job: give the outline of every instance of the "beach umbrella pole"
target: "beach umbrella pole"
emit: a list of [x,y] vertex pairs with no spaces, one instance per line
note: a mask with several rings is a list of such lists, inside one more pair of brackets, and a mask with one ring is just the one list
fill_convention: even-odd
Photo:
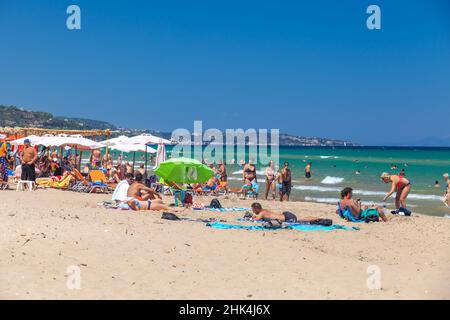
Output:
[[144,163],[145,169],[145,178],[147,178],[147,144],[145,144],[145,165]]

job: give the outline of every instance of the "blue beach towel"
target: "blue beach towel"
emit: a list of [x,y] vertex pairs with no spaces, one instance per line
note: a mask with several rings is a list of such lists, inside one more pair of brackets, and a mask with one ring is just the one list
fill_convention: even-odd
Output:
[[[345,230],[358,230],[358,228],[353,227],[349,227],[341,225],[324,226],[316,225],[294,224],[289,224],[286,229],[291,229],[305,231],[329,230],[334,230],[338,229]],[[207,226],[219,229],[233,229],[256,230],[280,230],[278,229],[272,229],[266,228],[261,225],[243,225],[229,224],[217,222],[213,222],[215,223],[210,223],[206,224]]]

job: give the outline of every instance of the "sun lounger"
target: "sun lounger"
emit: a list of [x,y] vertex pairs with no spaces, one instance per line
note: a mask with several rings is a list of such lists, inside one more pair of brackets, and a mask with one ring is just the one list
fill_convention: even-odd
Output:
[[110,183],[109,182],[106,177],[104,172],[101,170],[91,170],[89,173],[89,177],[91,181],[91,183],[95,183],[99,185],[103,185],[107,187],[107,191],[113,191],[117,185],[118,184],[114,184]]

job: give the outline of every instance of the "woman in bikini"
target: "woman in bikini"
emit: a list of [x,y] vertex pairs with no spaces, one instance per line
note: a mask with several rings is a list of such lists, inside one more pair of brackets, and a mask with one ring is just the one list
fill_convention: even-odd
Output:
[[411,184],[409,180],[402,175],[391,175],[387,173],[382,173],[381,179],[385,184],[391,183],[391,189],[383,199],[383,203],[396,191],[395,205],[398,213],[399,209],[406,209],[406,199],[411,189]]
[[246,165],[243,170],[243,178],[244,182],[247,180],[251,181],[250,182],[254,181],[257,182],[256,177],[256,168],[254,164],[250,163]]
[[269,192],[269,190],[272,190],[272,196],[275,201],[276,196],[275,193],[276,184],[275,186],[275,173],[274,164],[273,160],[270,160],[269,164],[265,171],[266,185],[265,199],[267,200]]

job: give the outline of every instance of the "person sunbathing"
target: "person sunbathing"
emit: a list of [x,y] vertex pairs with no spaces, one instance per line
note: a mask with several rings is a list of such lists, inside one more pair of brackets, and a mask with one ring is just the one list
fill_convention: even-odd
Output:
[[219,181],[217,177],[216,176],[212,176],[207,182],[205,186],[201,189],[203,190],[206,191],[214,191],[217,187],[219,183]]
[[169,206],[165,205],[162,201],[158,199],[154,200],[141,201],[136,199],[131,199],[133,200],[128,200],[127,203],[132,210],[137,211],[143,210],[162,211],[164,210],[178,212],[179,210]]
[[[294,223],[300,223],[321,224],[325,224],[330,225],[330,219],[325,219],[310,217],[299,219],[297,217],[294,213],[288,211],[280,212],[273,211],[271,210],[263,209],[260,203],[256,202],[251,205],[252,211],[254,214],[253,219],[257,221],[262,220],[264,221],[277,220],[281,222]],[[324,220],[328,220],[327,222]]]
[[[337,214],[342,213],[348,210],[351,214],[355,220],[365,219],[370,216],[378,215],[385,222],[389,221],[388,220],[383,211],[381,207],[375,205],[369,206],[362,206],[360,199],[356,200],[352,199],[353,193],[353,189],[349,187],[345,187],[341,192],[341,199],[339,203],[338,202],[338,207]],[[345,218],[348,220],[348,217]]]
[[141,173],[137,173],[135,176],[134,182],[131,184],[128,190],[127,195],[129,197],[134,198],[141,201],[145,201],[150,199],[154,199],[158,198],[161,199],[161,197],[154,189],[150,188],[149,188],[142,183],[143,179],[143,175]]

